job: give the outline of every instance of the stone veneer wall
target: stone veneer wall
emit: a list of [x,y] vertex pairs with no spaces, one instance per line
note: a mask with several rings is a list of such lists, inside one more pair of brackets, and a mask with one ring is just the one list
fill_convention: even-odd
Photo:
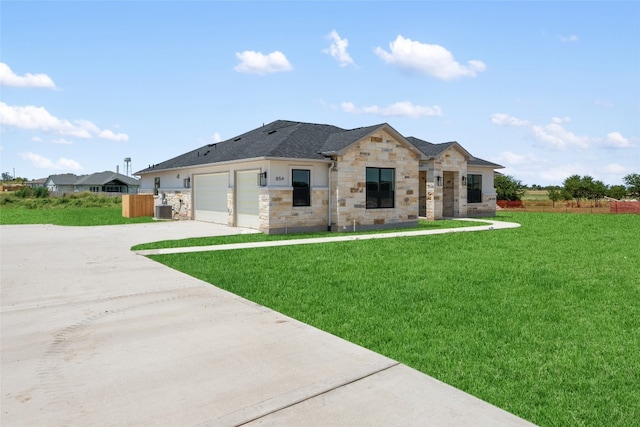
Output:
[[[332,217],[333,230],[340,231],[379,228],[417,224],[418,214],[419,182],[418,159],[411,151],[384,131],[380,131],[353,145],[339,160],[337,164],[337,170],[331,180],[338,183],[336,192],[337,202],[335,213]],[[366,209],[366,167],[395,167],[395,208],[371,209]]]
[[291,233],[307,231],[326,231],[328,226],[328,188],[311,188],[311,206],[301,207],[292,207],[293,188],[264,188],[260,194],[260,231],[270,234]]
[[472,217],[473,216],[495,216],[496,212],[496,194],[490,194],[482,193],[482,203],[475,203],[467,205],[467,215]]
[[425,189],[426,219],[431,220],[442,219],[442,206],[443,186],[438,186],[436,180],[436,176],[442,176],[442,168],[440,162],[433,162],[433,161],[428,164],[426,171],[426,183],[423,182],[422,185]]
[[166,200],[166,204],[172,206],[173,219],[183,220],[188,219],[192,219],[192,215],[191,211],[192,207],[191,198],[191,192],[185,193],[177,191],[172,192],[162,192],[158,195],[154,196],[154,208],[156,206],[163,205],[162,196],[164,193]]

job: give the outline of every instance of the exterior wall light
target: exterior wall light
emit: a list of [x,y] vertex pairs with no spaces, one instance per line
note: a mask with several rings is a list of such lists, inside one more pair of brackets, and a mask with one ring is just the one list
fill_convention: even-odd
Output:
[[466,176],[462,176],[461,182],[462,180],[462,185],[465,186],[467,185],[467,180]]
[[267,184],[267,172],[265,171],[261,173],[258,173],[258,185],[261,186],[266,186]]
[[437,183],[438,186],[442,186],[442,178],[439,174],[437,177],[436,175]]

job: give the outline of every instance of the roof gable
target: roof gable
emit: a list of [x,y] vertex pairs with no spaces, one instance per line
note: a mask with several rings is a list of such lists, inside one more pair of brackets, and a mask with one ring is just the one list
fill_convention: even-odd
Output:
[[56,185],[73,185],[80,177],[73,174],[67,173],[69,174],[60,174],[50,175],[46,180],[47,183],[52,183]]
[[407,139],[419,149],[423,154],[429,158],[437,158],[441,156],[448,150],[451,148],[453,148],[460,152],[467,160],[473,159],[473,156],[457,142],[453,141],[442,143],[435,144],[420,139],[415,137],[408,137]]
[[109,171],[105,171],[103,172],[96,173],[89,175],[83,176],[73,184],[77,186],[82,185],[104,185],[109,183],[113,181],[119,181],[124,184],[131,186],[139,185],[139,180],[117,173]]

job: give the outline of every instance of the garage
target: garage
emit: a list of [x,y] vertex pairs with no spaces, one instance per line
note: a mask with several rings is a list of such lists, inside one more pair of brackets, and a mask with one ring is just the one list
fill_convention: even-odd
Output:
[[249,170],[236,172],[236,225],[240,227],[245,227],[259,229],[259,188],[257,180],[260,170]]
[[227,195],[229,184],[229,172],[219,173],[199,175],[193,175],[194,182],[193,186],[194,198],[194,219],[201,221],[212,222],[222,224],[228,224],[228,218]]

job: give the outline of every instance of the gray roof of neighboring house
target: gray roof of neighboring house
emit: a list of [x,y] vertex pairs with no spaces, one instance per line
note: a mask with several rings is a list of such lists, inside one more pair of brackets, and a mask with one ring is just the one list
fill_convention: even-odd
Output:
[[47,181],[50,180],[55,184],[58,185],[74,185],[75,183],[80,177],[70,173],[68,174],[62,174],[50,175],[47,179]]
[[[153,165],[134,173],[136,175],[166,170],[254,158],[266,157],[308,159],[325,159],[327,155],[341,150],[371,133],[383,126],[388,126],[395,132],[387,123],[347,130],[332,125],[308,123],[282,120],[278,120],[233,138],[214,144],[209,144],[168,160]],[[406,139],[427,156],[434,156],[453,145],[457,146],[464,150],[457,142],[434,144],[411,137]]]
[[92,186],[104,185],[115,180],[119,181],[129,186],[135,186],[140,185],[140,181],[137,179],[128,176],[113,172],[109,171],[105,171],[81,177],[73,184],[77,186],[82,185],[89,186],[94,185]]

